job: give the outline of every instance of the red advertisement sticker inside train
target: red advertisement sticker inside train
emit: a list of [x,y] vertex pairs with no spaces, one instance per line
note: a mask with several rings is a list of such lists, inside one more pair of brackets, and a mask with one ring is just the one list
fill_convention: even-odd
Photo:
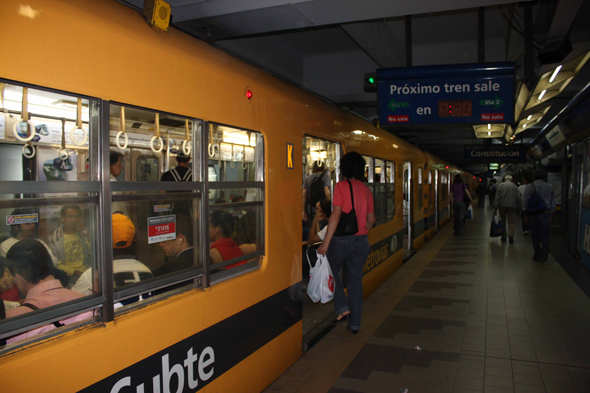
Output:
[[500,121],[504,120],[504,113],[482,113],[481,116],[481,120],[484,121]]

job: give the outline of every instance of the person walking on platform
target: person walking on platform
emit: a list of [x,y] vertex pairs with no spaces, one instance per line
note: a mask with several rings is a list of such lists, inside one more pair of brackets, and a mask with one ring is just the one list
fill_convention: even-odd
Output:
[[552,214],[555,210],[556,204],[554,192],[552,186],[548,183],[544,181],[545,175],[544,170],[538,169],[533,173],[534,182],[528,185],[525,190],[523,200],[523,209],[530,226],[531,239],[533,244],[534,252],[533,261],[546,262],[549,252],[549,228],[552,218]]
[[451,187],[451,192],[453,201],[454,226],[453,227],[455,235],[461,235],[463,225],[464,221],[464,217],[469,203],[465,203],[466,195],[470,201],[471,197],[468,190],[462,180],[462,176],[459,174],[457,174],[454,179],[453,185]]
[[[360,327],[363,299],[363,288],[362,284],[363,268],[370,251],[370,246],[367,234],[375,222],[373,196],[371,192],[363,182],[365,166],[365,161],[359,153],[351,151],[344,155],[340,161],[340,171],[346,180],[338,182],[335,187],[333,202],[333,210],[328,222],[328,227],[322,244],[317,252],[322,255],[327,255],[332,271],[335,283],[334,297],[336,318],[333,324],[348,321],[348,329],[357,334]],[[351,213],[355,214],[358,231],[352,235],[340,236],[334,234],[342,218],[343,223],[350,222],[350,216],[347,215]],[[344,261],[346,261],[346,274],[348,294],[347,298],[340,277],[340,270]]]
[[494,207],[494,215],[499,210],[503,229],[502,234],[501,241],[506,243],[506,238],[508,234],[510,244],[514,243],[515,223],[517,212],[521,205],[522,199],[518,191],[518,187],[513,182],[513,177],[508,174],[505,178],[503,183],[498,186],[493,207]]
[[487,187],[485,183],[486,182],[480,181],[476,189],[476,191],[478,195],[479,202],[478,206],[480,207],[484,207],[485,205],[485,198],[487,191]]
[[[528,184],[532,183],[532,174],[530,173],[525,173],[524,175],[523,182],[524,183],[517,187],[522,198],[524,198],[524,193],[526,189]],[[520,210],[521,215],[523,236],[525,236],[529,233],[530,229],[530,225],[523,212],[521,211]]]
[[492,178],[488,187],[488,193],[490,205],[491,209],[493,207],[495,200],[496,193],[497,189],[496,180]]

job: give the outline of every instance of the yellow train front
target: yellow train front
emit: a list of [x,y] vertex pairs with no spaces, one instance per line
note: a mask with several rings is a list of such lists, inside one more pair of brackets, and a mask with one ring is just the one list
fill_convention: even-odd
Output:
[[[340,155],[355,149],[365,157],[368,185],[374,193],[377,225],[369,234],[371,248],[363,280],[365,295],[369,295],[450,219],[449,183],[459,170],[347,112],[172,28],[166,33],[150,28],[139,13],[114,1],[81,3],[55,0],[31,0],[24,6],[13,1],[0,4],[3,25],[0,33],[7,55],[0,64],[0,150],[4,165],[0,171],[0,211],[4,217],[1,244],[12,245],[27,237],[40,240],[50,253],[55,282],[83,296],[0,321],[0,338],[9,341],[0,351],[0,378],[5,391],[101,392],[164,391],[261,391],[301,356],[305,335],[318,327],[306,326],[302,274],[302,179],[311,172],[314,162],[320,161],[329,175],[331,187],[341,179],[337,168]],[[192,173],[179,181],[161,181],[163,174],[187,161]],[[19,306],[7,300],[7,308]]]

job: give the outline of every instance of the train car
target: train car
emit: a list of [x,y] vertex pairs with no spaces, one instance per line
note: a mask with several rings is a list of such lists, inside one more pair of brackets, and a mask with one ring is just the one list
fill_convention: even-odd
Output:
[[[367,296],[403,264],[404,255],[423,246],[426,205],[425,174],[435,167],[434,180],[438,229],[449,219],[450,168],[431,156],[361,119],[173,28],[165,32],[150,27],[139,12],[114,1],[80,3],[62,0],[31,0],[25,5],[14,2],[0,3],[3,25],[0,31],[8,55],[0,64],[0,195],[0,212],[3,216],[1,249],[4,245],[8,275],[28,284],[26,296],[58,288],[64,297],[38,309],[6,301],[7,317],[0,322],[0,338],[7,342],[0,350],[0,378],[5,391],[105,392],[158,391],[261,391],[301,356],[305,313],[302,320],[302,179],[318,161],[329,173],[331,186],[340,179],[337,166],[341,154],[355,149],[367,158],[367,183],[374,193],[378,224],[369,234],[371,248],[363,281]],[[16,250],[33,246],[46,274],[42,282],[20,271]],[[173,181],[161,181],[174,169]],[[33,237],[43,242],[22,241]]]

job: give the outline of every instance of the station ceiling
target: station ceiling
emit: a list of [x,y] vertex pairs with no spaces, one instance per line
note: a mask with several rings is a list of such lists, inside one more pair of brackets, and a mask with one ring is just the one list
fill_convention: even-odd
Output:
[[[560,63],[541,65],[536,55],[547,45],[568,37],[574,49],[563,61],[567,61],[590,50],[590,0],[546,0],[532,1],[486,0],[250,0],[168,0],[172,8],[172,25],[221,49],[233,54],[274,74],[321,96],[372,121],[377,118],[376,94],[363,91],[363,75],[379,68],[402,67],[406,65],[406,45],[405,30],[406,16],[411,15],[412,45],[412,66],[446,64],[473,63],[478,62],[478,7],[485,7],[485,62],[515,61],[519,78],[525,79],[524,5],[532,5],[534,73],[528,87],[534,87],[539,76],[555,68]],[[389,131],[446,160],[475,173],[484,173],[487,166],[463,161],[463,146],[506,143],[503,139],[477,139],[471,125],[449,126],[399,126],[388,128]],[[541,121],[515,137],[515,145],[528,143],[590,80],[590,66],[586,65],[559,96],[550,99],[551,107]],[[131,6],[143,8],[143,0],[120,0]]]

